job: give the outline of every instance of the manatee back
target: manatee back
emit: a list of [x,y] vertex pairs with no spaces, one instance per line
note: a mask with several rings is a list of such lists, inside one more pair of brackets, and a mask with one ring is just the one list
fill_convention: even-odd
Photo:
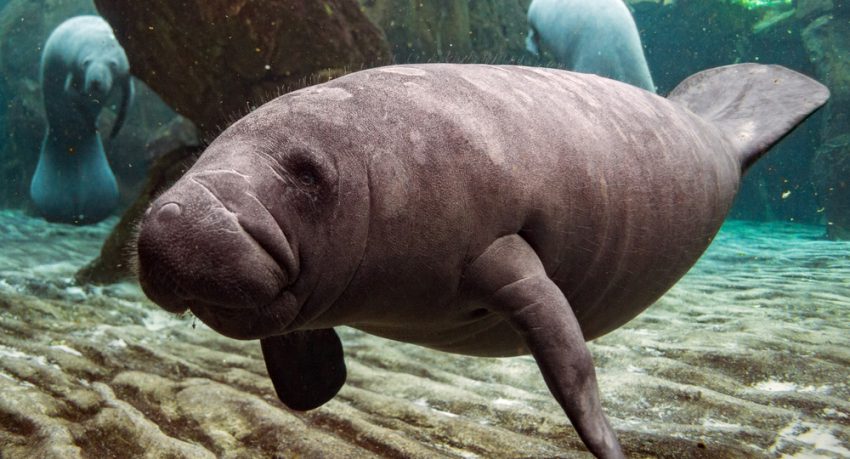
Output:
[[[371,295],[362,301],[363,318],[357,325],[378,335],[457,352],[493,355],[516,348],[496,348],[499,329],[486,344],[458,341],[460,319],[448,314],[432,325],[411,330],[403,325],[421,321],[422,310],[463,311],[452,304],[460,269],[497,238],[510,233],[518,233],[539,253],[544,267],[574,307],[587,338],[598,336],[628,321],[658,297],[689,268],[707,246],[730,207],[740,178],[740,166],[718,129],[679,105],[630,85],[592,75],[533,67],[442,64],[423,64],[372,69],[343,77],[325,85],[284,96],[288,126],[302,134],[313,128],[297,124],[306,119],[319,119],[330,126],[315,133],[325,139],[328,129],[345,126],[346,144],[359,146],[356,155],[368,164],[370,189],[370,234],[393,243],[369,244],[354,285]],[[428,254],[428,259],[440,261],[423,268],[423,257],[406,254]],[[485,318],[469,325],[483,328]],[[469,333],[483,339],[481,330]],[[380,268],[392,264],[392,273]]]
[[825,86],[806,76],[778,65],[766,65],[746,63],[714,68],[693,75],[682,82],[668,95],[669,99],[686,107],[704,119],[718,126],[735,148],[744,171],[770,148],[827,101],[830,92]]

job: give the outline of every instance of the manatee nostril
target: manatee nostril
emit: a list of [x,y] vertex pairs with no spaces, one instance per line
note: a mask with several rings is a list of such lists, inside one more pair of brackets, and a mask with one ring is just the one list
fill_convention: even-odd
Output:
[[180,205],[174,202],[169,202],[160,207],[156,215],[158,221],[163,222],[167,222],[177,218],[182,214],[182,209]]

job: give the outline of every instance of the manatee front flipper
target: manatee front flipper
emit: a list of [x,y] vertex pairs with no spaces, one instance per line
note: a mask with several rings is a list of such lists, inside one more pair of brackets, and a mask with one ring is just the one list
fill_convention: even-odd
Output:
[[135,92],[133,80],[131,76],[127,75],[122,81],[121,92],[121,100],[115,122],[110,134],[110,138],[114,138],[122,127],[126,118],[127,113],[134,99]]
[[295,410],[304,411],[319,407],[334,397],[345,382],[346,372],[341,341],[333,329],[323,329],[292,332],[285,335],[268,337],[261,339],[261,346],[267,369],[279,399],[288,407]]
[[549,389],[560,404],[589,450],[599,458],[624,458],[619,442],[602,411],[593,363],[578,322],[566,298],[560,290],[548,277],[537,255],[524,239],[517,235],[508,235],[497,240],[466,269],[465,280],[478,296],[484,300],[488,308],[504,317],[521,336],[536,360]]
[[63,88],[66,93],[70,93],[75,90],[74,87],[74,76],[73,72],[69,72],[66,76]]
[[540,55],[540,40],[539,35],[533,27],[529,27],[526,38],[526,50],[533,54],[534,56],[539,57]]

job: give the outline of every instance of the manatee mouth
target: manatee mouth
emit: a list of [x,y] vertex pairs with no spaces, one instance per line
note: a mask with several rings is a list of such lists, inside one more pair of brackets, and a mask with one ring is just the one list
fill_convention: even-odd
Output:
[[[296,254],[294,248],[270,210],[263,204],[257,196],[251,193],[244,183],[231,183],[234,181],[245,182],[245,177],[233,171],[213,171],[193,174],[190,180],[205,190],[212,199],[235,217],[239,228],[255,242],[257,246],[276,262],[286,276],[287,286],[298,277],[298,266]],[[225,188],[226,194],[220,191],[216,192],[216,188]]]
[[[279,334],[295,319],[295,314],[290,312],[299,310],[295,297],[288,289],[295,281],[295,275],[285,268],[293,266],[294,256],[283,233],[277,234],[260,224],[243,224],[242,218],[236,217],[245,238],[252,244],[257,252],[272,260],[284,273],[277,295],[267,303],[247,308],[242,305],[233,305],[228,303],[198,299],[184,291],[188,295],[185,308],[190,311],[210,328],[230,338],[242,340],[253,340]],[[223,202],[219,201],[226,210],[230,211]]]
[[283,290],[279,296],[268,305],[250,309],[230,308],[217,304],[196,300],[188,300],[188,308],[195,316],[212,329],[221,334],[230,338],[242,340],[254,340],[280,334],[291,325],[295,318],[289,311],[297,311],[297,300],[290,292]]

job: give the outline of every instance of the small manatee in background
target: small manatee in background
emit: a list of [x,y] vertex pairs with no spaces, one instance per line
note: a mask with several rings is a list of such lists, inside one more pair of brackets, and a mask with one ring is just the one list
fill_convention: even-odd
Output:
[[347,325],[381,336],[445,351],[480,356],[533,355],[548,386],[588,448],[599,457],[623,457],[618,441],[602,411],[593,363],[585,342],[622,326],[655,301],[693,265],[718,231],[738,190],[742,172],[778,140],[828,99],[828,89],[811,79],[782,67],[746,64],[711,69],[688,78],[666,99],[630,85],[589,74],[516,66],[432,64],[374,68],[281,96],[231,125],[206,150],[194,166],[150,206],[142,220],[137,244],[140,282],[148,297],[175,314],[189,310],[220,334],[239,339],[260,339],[269,375],[283,404],[302,411],[320,406],[335,395],[346,379],[342,345],[333,327]]
[[37,166],[30,187],[30,195],[40,214],[49,221],[77,224],[91,224],[106,218],[114,209],[119,201],[117,183],[106,157],[97,127],[97,119],[105,104],[118,93],[121,98],[111,137],[115,136],[122,126],[134,95],[134,88],[125,52],[117,41],[109,24],[99,16],[78,16],[65,21],[52,32],[45,44],[41,60],[41,79],[47,126]]
[[655,92],[655,87],[644,54],[636,24],[628,8],[622,0],[532,0],[528,12],[529,31],[526,40],[527,50],[539,56],[541,47],[550,51],[558,62],[570,70],[586,73],[591,73],[618,80]]

